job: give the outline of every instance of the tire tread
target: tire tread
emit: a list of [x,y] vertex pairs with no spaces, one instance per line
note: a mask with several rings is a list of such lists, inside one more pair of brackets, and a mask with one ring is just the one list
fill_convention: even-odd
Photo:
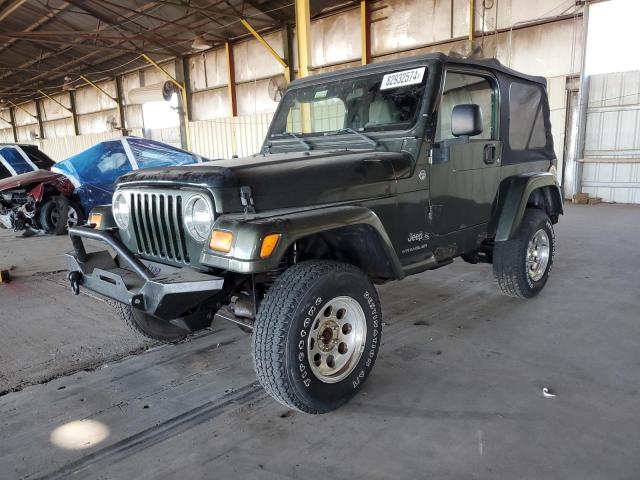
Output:
[[299,263],[286,270],[276,281],[267,293],[261,305],[254,328],[253,341],[253,356],[255,372],[260,383],[267,392],[279,402],[289,408],[312,414],[325,413],[324,409],[314,408],[301,401],[290,383],[286,381],[288,374],[286,367],[286,352],[287,334],[300,298],[306,294],[320,278],[330,272],[355,272],[361,274],[360,270],[349,264],[328,260],[313,260]]

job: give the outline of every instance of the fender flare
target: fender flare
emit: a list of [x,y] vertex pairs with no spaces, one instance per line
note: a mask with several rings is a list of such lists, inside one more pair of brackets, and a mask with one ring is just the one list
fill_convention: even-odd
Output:
[[507,241],[514,237],[522,221],[530,196],[535,190],[543,189],[548,207],[548,214],[558,215],[563,214],[563,201],[560,189],[553,174],[545,172],[534,172],[514,176],[504,179],[500,186],[495,217],[497,222],[495,241]]
[[[201,256],[202,263],[217,268],[222,268],[240,273],[255,273],[264,272],[278,268],[283,255],[297,240],[317,234],[330,232],[342,228],[363,227],[376,233],[386,257],[390,269],[396,280],[405,276],[399,259],[388,235],[378,216],[370,209],[360,206],[333,206],[324,208],[275,214],[271,211],[268,217],[221,216],[215,223],[214,229],[230,231],[234,234],[232,249],[227,255],[212,251],[206,247]],[[260,259],[260,249],[263,237],[272,233],[281,233],[281,238],[272,255],[266,259]]]

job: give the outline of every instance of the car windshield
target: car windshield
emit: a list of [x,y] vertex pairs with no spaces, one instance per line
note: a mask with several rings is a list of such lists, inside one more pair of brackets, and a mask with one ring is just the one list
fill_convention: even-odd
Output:
[[426,67],[413,68],[380,73],[291,89],[284,96],[280,107],[273,122],[270,134],[271,138],[287,137],[294,142],[298,136],[314,136],[347,133],[368,132],[409,129],[415,123],[423,93],[426,76]]

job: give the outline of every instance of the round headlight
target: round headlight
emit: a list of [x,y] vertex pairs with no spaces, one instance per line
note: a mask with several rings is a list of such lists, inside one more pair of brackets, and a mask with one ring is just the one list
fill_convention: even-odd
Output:
[[185,227],[194,240],[200,242],[204,242],[209,237],[213,223],[213,213],[208,201],[203,197],[199,195],[195,195],[189,199],[185,207],[184,220]]
[[125,194],[121,193],[117,193],[113,199],[112,210],[114,218],[119,228],[123,230],[126,230],[129,224],[130,216],[130,208]]

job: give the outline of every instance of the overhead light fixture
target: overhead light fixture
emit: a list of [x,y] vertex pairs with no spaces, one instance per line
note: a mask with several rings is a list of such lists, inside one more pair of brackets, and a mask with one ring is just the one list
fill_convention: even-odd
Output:
[[75,89],[75,87],[73,85],[73,81],[71,77],[67,75],[67,76],[64,77],[64,82],[62,88],[65,91],[70,91]]
[[200,51],[209,49],[213,47],[213,45],[202,38],[200,37],[195,37],[191,45],[191,49]]

